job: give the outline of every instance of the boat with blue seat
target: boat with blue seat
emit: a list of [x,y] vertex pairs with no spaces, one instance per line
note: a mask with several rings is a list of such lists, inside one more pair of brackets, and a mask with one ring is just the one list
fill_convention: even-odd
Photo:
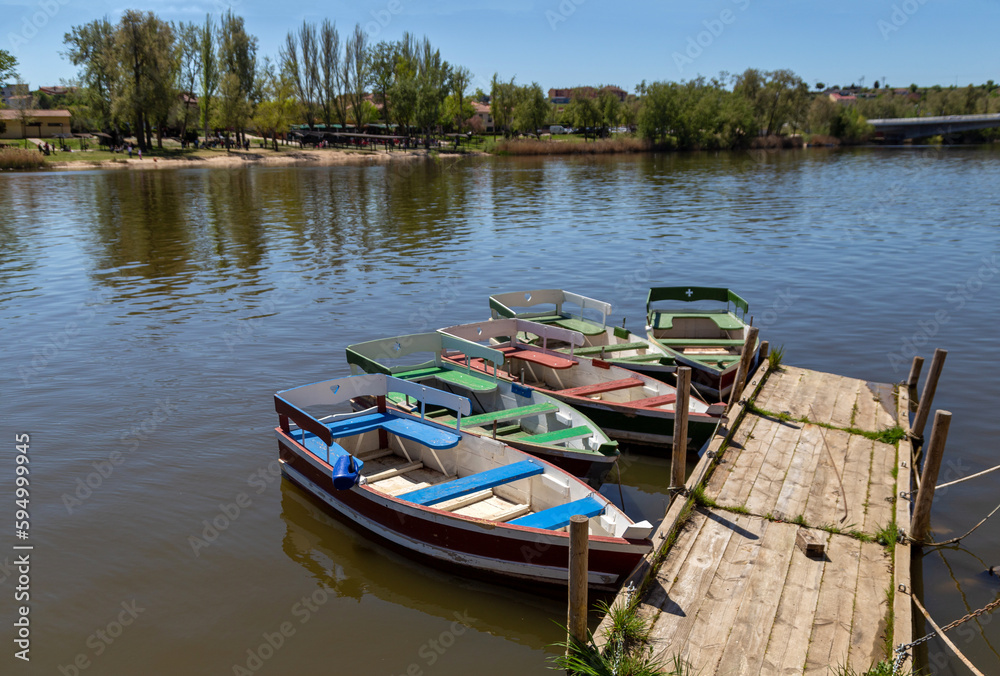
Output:
[[[282,474],[361,530],[423,559],[460,568],[495,580],[561,586],[568,582],[568,522],[576,513],[589,517],[589,583],[593,587],[612,591],[650,549],[651,523],[637,523],[590,486],[560,468],[489,437],[469,433],[463,427],[472,410],[468,398],[380,373],[329,380],[277,392],[274,400],[280,423],[276,430]],[[398,393],[416,403],[413,415],[387,405],[389,393]],[[455,413],[454,427],[434,420],[426,414],[435,407],[447,407]],[[351,399],[372,398],[376,405],[360,411],[349,410]]]
[[[542,458],[599,487],[619,456],[618,445],[593,421],[570,405],[538,391],[498,377],[498,368],[506,359],[501,351],[438,332],[428,332],[373,340],[347,346],[346,355],[353,373],[380,373],[466,397],[472,402],[472,413],[461,422],[466,431],[498,439],[518,449]],[[457,419],[447,407],[432,407],[426,414],[438,422],[454,428]],[[416,404],[400,393],[392,392],[387,396],[391,406],[416,414]],[[472,360],[486,365],[486,372],[472,368]],[[447,357],[461,354],[464,360],[458,363]],[[374,402],[369,399],[357,403],[363,407],[371,406]]]

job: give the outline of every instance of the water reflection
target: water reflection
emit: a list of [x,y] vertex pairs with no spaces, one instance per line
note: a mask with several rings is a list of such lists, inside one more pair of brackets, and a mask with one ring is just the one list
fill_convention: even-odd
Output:
[[364,596],[373,595],[384,601],[451,621],[456,619],[456,609],[464,609],[463,617],[472,621],[471,627],[490,634],[501,635],[532,648],[545,648],[547,643],[532,623],[525,623],[525,615],[556,618],[564,609],[564,602],[497,586],[446,573],[406,557],[363,536],[327,512],[318,501],[287,480],[282,480],[281,515],[286,527],[283,550],[290,559],[308,570],[319,585],[335,589],[338,595],[354,598],[360,602]]

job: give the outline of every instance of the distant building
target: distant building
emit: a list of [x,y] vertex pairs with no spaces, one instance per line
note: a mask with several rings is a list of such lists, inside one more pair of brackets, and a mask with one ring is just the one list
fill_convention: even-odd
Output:
[[549,101],[557,105],[570,103],[575,93],[592,98],[597,98],[602,92],[610,92],[616,96],[622,103],[627,99],[627,92],[619,87],[614,85],[608,85],[600,89],[589,86],[557,89],[553,88],[548,91]]
[[77,87],[55,86],[49,86],[47,87],[39,87],[39,92],[52,96],[60,96],[77,91]]
[[857,97],[852,94],[845,94],[838,92],[832,92],[828,94],[831,101],[840,104],[848,105],[856,103]]
[[13,84],[0,87],[0,97],[6,105],[9,105],[11,100],[17,98],[30,96],[29,86],[26,84]]
[[71,113],[67,110],[42,110],[34,109],[27,111],[26,122],[26,129],[22,133],[21,120],[21,111],[14,109],[1,109],[0,118],[6,125],[6,129],[0,136],[4,139],[20,139],[25,137],[50,138],[58,133],[71,133]]
[[491,132],[494,130],[494,124],[489,105],[476,101],[471,102],[475,117],[479,118],[482,122],[484,131]]

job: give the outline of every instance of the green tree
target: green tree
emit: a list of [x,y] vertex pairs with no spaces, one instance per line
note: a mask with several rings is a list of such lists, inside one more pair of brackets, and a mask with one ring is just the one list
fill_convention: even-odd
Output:
[[596,135],[596,130],[601,121],[601,112],[595,99],[590,95],[590,91],[586,89],[575,89],[568,107],[568,115],[574,127],[582,129],[585,141],[589,136]]
[[502,129],[505,137],[511,137],[511,126],[513,122],[513,112],[517,102],[517,90],[514,77],[508,82],[501,81],[496,73],[492,77],[490,99],[490,110],[494,123],[494,138],[498,129]]
[[0,84],[5,84],[8,80],[16,78],[16,71],[18,63],[17,59],[8,52],[4,50],[0,50]]
[[[228,123],[235,131],[238,144],[244,140],[244,128],[248,123],[253,111],[253,106],[259,98],[259,87],[256,82],[257,68],[257,39],[246,32],[243,18],[235,15],[230,9],[222,15],[220,31],[219,59],[223,77],[223,85],[220,92],[223,98],[236,97],[234,101],[222,101]],[[227,74],[233,76],[228,83],[225,82]]]
[[536,81],[531,84],[516,88],[515,98],[516,102],[513,113],[513,127],[522,133],[532,134],[539,138],[539,130],[549,117],[551,113],[551,107],[541,87]]
[[180,22],[176,30],[179,56],[179,62],[177,88],[181,91],[182,106],[181,139],[186,138],[190,112],[189,97],[193,97],[196,83],[200,73],[200,65],[201,31],[198,25],[191,23]]
[[217,30],[212,22],[210,15],[206,15],[206,22],[200,33],[199,68],[201,89],[199,102],[205,139],[208,139],[212,117],[212,99],[217,91],[219,86],[221,74],[216,47],[216,38]]
[[382,41],[371,48],[369,55],[372,87],[375,100],[382,106],[381,118],[386,125],[391,122],[390,106],[391,100],[389,94],[393,85],[396,71],[397,47],[394,43]]
[[320,86],[319,63],[320,54],[316,26],[305,21],[297,33],[289,31],[286,37],[286,42],[280,53],[283,67],[291,76],[295,85],[297,96],[307,124],[310,129],[314,129],[317,116],[317,102]]
[[793,127],[800,126],[805,120],[809,105],[808,87],[804,81],[790,70],[762,71],[750,68],[743,73],[733,77],[733,92],[742,97],[749,103],[754,113],[756,132],[766,135],[780,135],[786,123]]
[[266,57],[259,78],[262,88],[263,98],[255,110],[252,122],[255,129],[265,138],[271,138],[274,151],[278,150],[277,136],[288,132],[296,114],[296,105],[294,99],[294,85],[288,74],[275,68]]
[[416,41],[413,35],[408,32],[404,32],[401,39],[395,46],[395,63],[393,79],[388,94],[388,98],[391,103],[391,111],[392,117],[400,130],[408,136],[410,132],[410,126],[413,121],[416,109],[418,88],[417,84],[418,64]]
[[367,89],[371,81],[370,65],[367,40],[367,34],[358,22],[355,27],[353,34],[347,39],[345,47],[344,76],[344,88],[349,101],[351,118],[358,133],[362,133],[372,116],[372,107],[368,105],[365,97]]
[[320,98],[324,124],[330,129],[336,112],[342,126],[346,122],[346,116],[342,111],[342,86],[340,77],[341,61],[341,45],[340,36],[335,24],[325,19],[320,29],[319,39],[320,43],[319,55],[320,63]]
[[414,116],[417,126],[423,130],[425,138],[425,147],[429,147],[431,132],[440,119],[443,102],[447,95],[450,72],[450,65],[441,58],[440,51],[433,48],[428,38],[424,37],[418,50],[418,65],[416,83],[416,101]]
[[169,110],[173,93],[172,84],[175,78],[175,65],[172,28],[152,13],[126,9],[115,32],[115,50],[125,76],[119,95],[113,103],[121,117],[131,119],[140,150],[148,150],[151,134],[151,126],[154,121],[165,120]]
[[117,121],[113,114],[112,101],[117,98],[123,73],[115,54],[115,30],[109,19],[105,17],[81,26],[76,26],[64,35],[64,44],[68,45],[65,54],[73,64],[79,67],[79,78],[84,91],[83,98],[86,105],[92,110],[101,130],[110,134],[117,143],[119,135]]
[[[456,131],[461,133],[464,123],[473,116],[473,112],[466,112],[465,92],[471,81],[471,73],[468,68],[462,66],[452,68],[450,76],[449,85],[451,92],[451,96],[455,98],[455,104],[453,107],[453,112]],[[473,110],[470,104],[468,111]]]
[[618,126],[621,115],[622,104],[618,97],[610,91],[606,90],[602,90],[596,102],[599,114],[599,124],[601,131],[601,136],[605,137],[609,135],[609,130]]

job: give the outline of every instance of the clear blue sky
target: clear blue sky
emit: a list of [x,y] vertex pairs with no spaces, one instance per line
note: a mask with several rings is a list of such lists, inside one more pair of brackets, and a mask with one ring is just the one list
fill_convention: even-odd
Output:
[[261,55],[276,56],[286,33],[306,20],[320,22],[325,16],[335,21],[343,36],[359,21],[374,40],[397,40],[404,30],[429,37],[448,61],[467,66],[474,74],[473,88],[486,85],[494,72],[522,83],[538,81],[544,89],[590,84],[616,84],[630,91],[641,81],[679,80],[747,69],[791,69],[809,83],[873,85],[876,80],[894,86],[1000,82],[1000,1],[991,0],[841,0],[836,2],[749,0],[607,2],[603,0],[351,0],[147,0],[141,4],[112,0],[0,0],[0,47],[18,57],[22,76],[34,89],[75,77],[75,69],[62,55],[64,34],[71,28],[107,14],[115,21],[129,6],[151,10],[167,21],[204,21],[207,12],[217,16],[228,7],[244,17],[249,31],[258,37]]

